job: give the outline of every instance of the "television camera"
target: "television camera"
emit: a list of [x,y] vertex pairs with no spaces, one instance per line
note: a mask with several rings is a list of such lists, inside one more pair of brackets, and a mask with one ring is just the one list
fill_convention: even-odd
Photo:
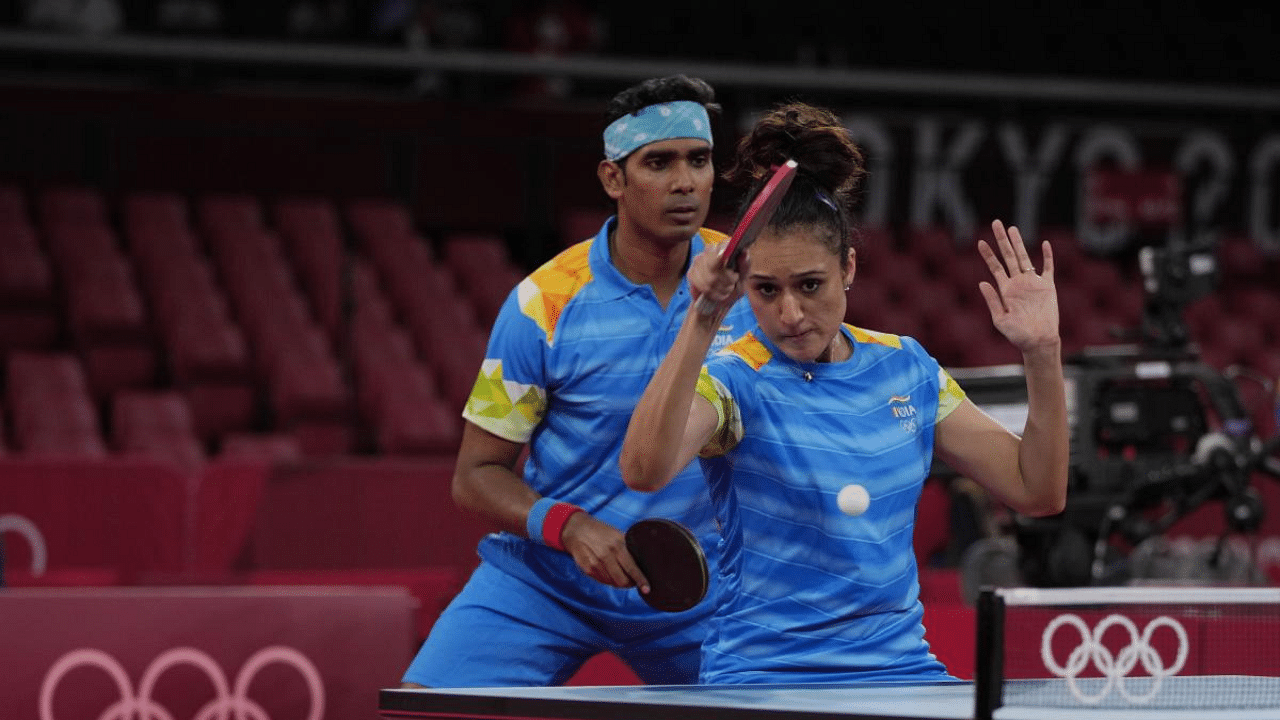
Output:
[[[1088,348],[1064,362],[1072,439],[1068,498],[1064,512],[1046,519],[1012,515],[1009,536],[979,540],[968,547],[961,566],[966,597],[985,584],[1020,584],[1049,587],[1120,584],[1137,578],[1130,550],[1160,536],[1186,515],[1212,501],[1222,501],[1225,531],[1218,547],[1230,535],[1257,531],[1266,510],[1251,480],[1262,472],[1280,480],[1280,436],[1264,442],[1257,435],[1234,378],[1202,362],[1183,321],[1185,306],[1216,288],[1217,264],[1212,245],[1172,239],[1163,248],[1143,247],[1137,256],[1144,283],[1144,312],[1138,342]],[[1025,384],[1020,365],[952,370],[975,403],[1019,433],[1026,416]]]

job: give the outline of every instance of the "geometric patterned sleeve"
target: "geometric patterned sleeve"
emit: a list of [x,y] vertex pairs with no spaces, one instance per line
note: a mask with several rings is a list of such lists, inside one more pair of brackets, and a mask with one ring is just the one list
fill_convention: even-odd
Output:
[[491,332],[485,359],[463,413],[464,418],[498,436],[517,443],[527,443],[547,410],[547,389],[552,383],[548,376],[548,354],[552,349],[561,315],[575,293],[591,279],[589,255],[592,242],[582,242],[564,251],[523,279],[512,291],[500,311]]
[[743,436],[743,428],[741,416],[732,394],[722,382],[709,374],[704,365],[696,383],[696,394],[709,402],[715,410],[717,417],[716,427],[707,443],[698,452],[699,457],[713,457],[723,455],[736,446]]
[[939,423],[958,407],[967,396],[964,391],[945,369],[939,367],[939,388],[938,407],[935,422]]
[[501,359],[485,359],[462,414],[464,418],[495,435],[516,443],[527,443],[546,412],[546,394],[544,389],[533,385],[506,380],[503,376],[503,364]]

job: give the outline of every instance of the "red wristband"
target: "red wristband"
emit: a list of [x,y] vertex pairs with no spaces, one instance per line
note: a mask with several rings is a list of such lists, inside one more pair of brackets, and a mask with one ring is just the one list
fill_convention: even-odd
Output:
[[542,536],[545,545],[561,551],[565,551],[561,538],[564,527],[570,517],[574,514],[583,511],[580,507],[568,503],[560,502],[552,506],[546,514],[542,527]]

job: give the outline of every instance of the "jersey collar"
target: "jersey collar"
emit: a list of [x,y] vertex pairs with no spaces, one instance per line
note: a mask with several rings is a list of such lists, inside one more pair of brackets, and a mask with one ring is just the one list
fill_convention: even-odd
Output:
[[[602,226],[595,237],[589,256],[589,262],[593,276],[599,284],[603,299],[616,299],[621,298],[648,286],[634,283],[624,276],[612,262],[608,240],[609,230],[616,221],[616,216],[612,216]],[[700,231],[693,235],[690,245],[690,259],[703,251],[705,243]],[[680,290],[687,289],[687,279],[681,278]]]

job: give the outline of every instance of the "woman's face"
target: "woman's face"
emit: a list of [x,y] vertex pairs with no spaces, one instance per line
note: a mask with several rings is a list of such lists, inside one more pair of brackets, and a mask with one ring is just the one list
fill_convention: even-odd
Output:
[[824,245],[812,226],[790,227],[778,233],[772,228],[766,229],[750,249],[745,288],[759,326],[772,343],[793,360],[806,363],[844,360],[848,356],[844,343],[836,336],[844,318],[846,307],[845,289],[852,280],[855,272],[854,251],[850,248],[847,266]]

